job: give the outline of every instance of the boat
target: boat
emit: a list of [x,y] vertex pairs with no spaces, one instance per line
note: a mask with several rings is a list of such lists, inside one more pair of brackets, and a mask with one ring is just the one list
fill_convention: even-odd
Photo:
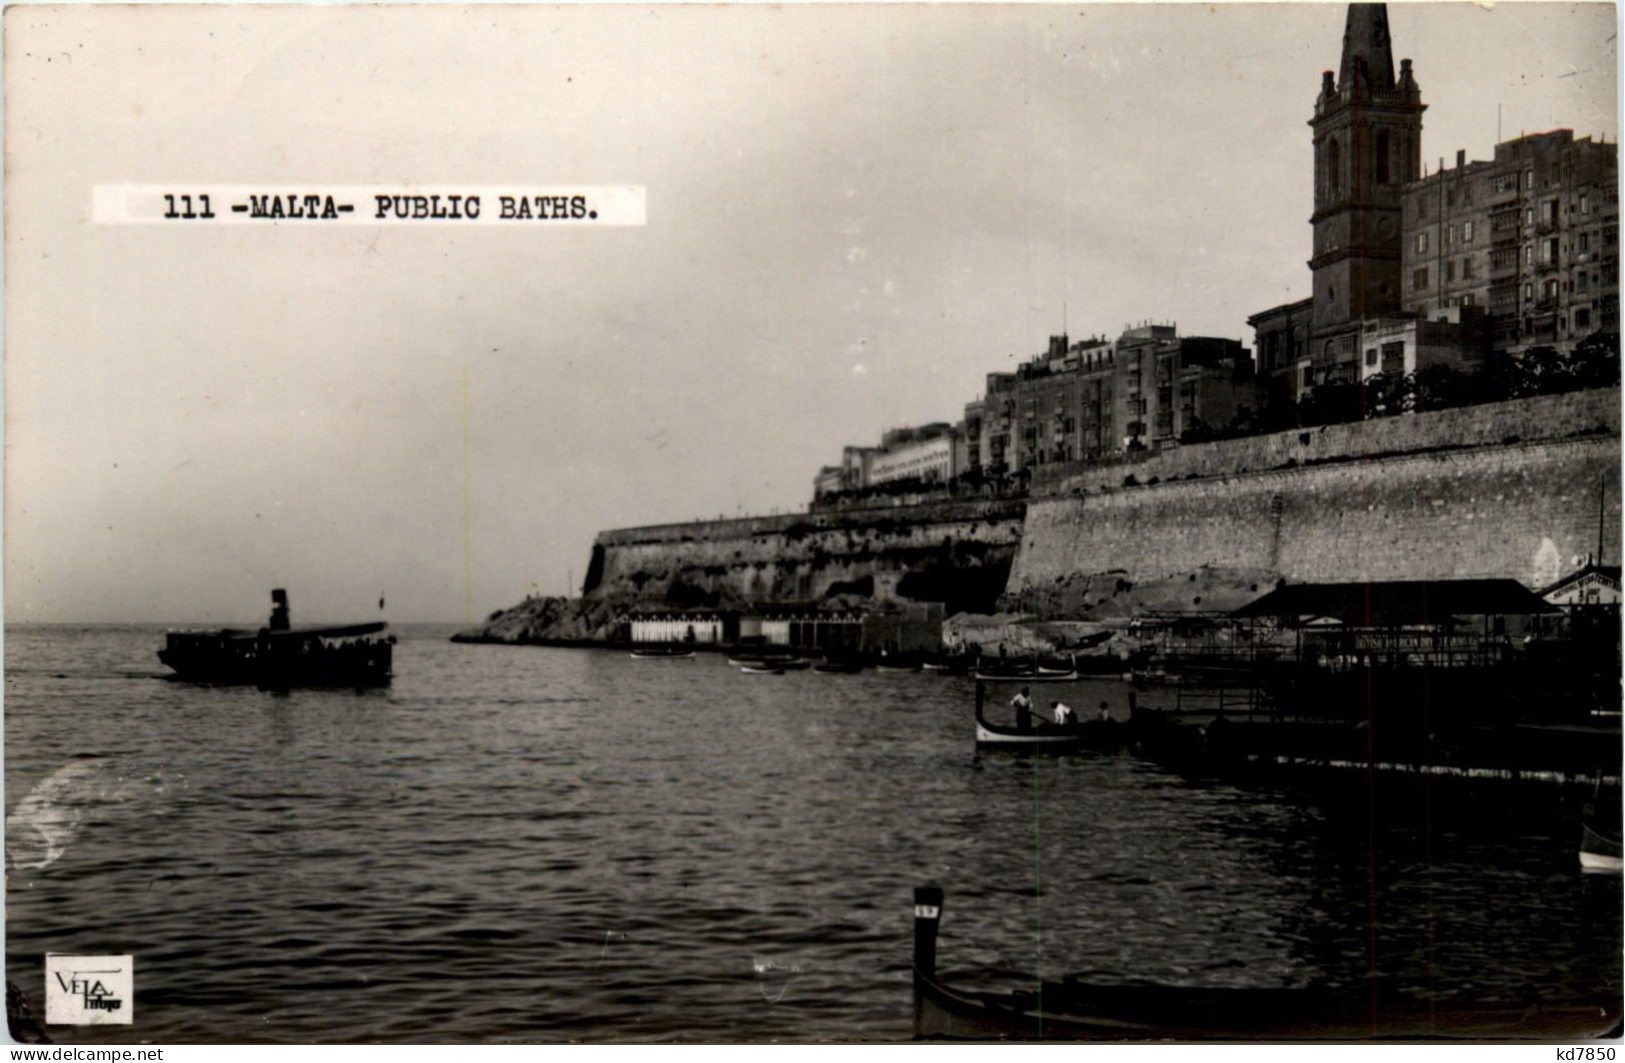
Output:
[[174,679],[215,684],[251,684],[270,689],[311,686],[350,687],[385,685],[390,682],[394,639],[385,621],[335,626],[291,626],[286,591],[272,590],[273,610],[267,626],[258,629],[228,628],[205,631],[174,631],[166,633],[165,647],[158,651],[159,660],[175,672]]
[[1619,998],[1572,1006],[1547,1006],[1528,994],[1509,1001],[1416,1000],[1374,996],[1364,985],[1342,990],[1321,986],[1302,988],[1201,988],[1139,984],[1098,984],[1072,978],[1040,983],[1039,989],[1000,994],[970,992],[949,987],[937,977],[936,948],[944,896],[940,887],[926,886],[914,890],[913,996],[915,1037],[979,1040],[1205,1041],[1209,1042],[1422,1040],[1427,1041],[1575,1041],[1615,1036],[1621,1021]]
[[630,655],[633,659],[646,660],[678,660],[693,659],[696,654],[692,648],[677,646],[646,646],[631,650]]
[[1078,676],[1075,667],[1070,670],[1062,670],[1052,667],[1046,670],[1035,660],[1011,662],[996,662],[978,658],[973,675],[979,680],[1028,683],[1045,682],[1064,682],[1076,680]]
[[827,674],[855,674],[861,671],[865,665],[858,659],[827,659],[813,666],[815,671]]
[[[978,684],[975,713],[977,746],[1018,750],[1040,749],[1054,751],[1084,748],[1109,749],[1121,746],[1126,741],[1122,726],[1111,720],[1081,721],[1063,725],[1041,722],[1025,729],[1014,726],[993,724],[987,720],[984,711],[985,701],[983,688]],[[1035,718],[1042,720],[1035,709]]]
[[1579,861],[1582,871],[1586,873],[1617,874],[1625,873],[1625,857],[1622,853],[1622,840],[1618,835],[1610,836],[1601,832],[1588,823],[1582,823],[1582,838],[1579,854]]
[[964,676],[969,674],[974,666],[974,662],[969,656],[963,655],[934,657],[923,662],[922,666],[924,670],[934,672],[944,676]]
[[903,658],[889,658],[883,657],[876,660],[875,667],[876,671],[882,673],[917,673],[922,669],[922,663],[918,660]]
[[762,675],[784,675],[785,668],[781,665],[762,663],[753,663],[740,666],[743,674]]

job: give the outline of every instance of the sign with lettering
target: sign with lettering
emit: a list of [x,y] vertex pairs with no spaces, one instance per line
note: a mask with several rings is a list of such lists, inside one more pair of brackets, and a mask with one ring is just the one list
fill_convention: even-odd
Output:
[[133,957],[128,955],[72,955],[51,953],[45,956],[45,980],[46,1024],[51,1025],[131,1024],[133,1020]]

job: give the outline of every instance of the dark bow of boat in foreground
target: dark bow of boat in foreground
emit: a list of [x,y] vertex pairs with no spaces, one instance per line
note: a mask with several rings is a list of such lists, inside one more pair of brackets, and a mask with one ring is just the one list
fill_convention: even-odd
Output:
[[197,682],[225,684],[252,684],[271,689],[299,686],[359,687],[385,685],[391,680],[394,638],[384,621],[348,625],[292,627],[289,623],[286,593],[273,590],[274,607],[269,626],[256,630],[239,628],[166,633],[166,646],[158,652],[159,659],[176,673],[175,678]]
[[1620,1001],[1589,1006],[1550,1007],[1524,1000],[1471,1002],[1373,999],[1368,993],[1323,989],[1238,989],[1092,984],[1071,979],[1045,983],[1031,991],[991,995],[952,989],[937,979],[936,948],[944,892],[935,886],[915,889],[913,981],[916,1038],[1132,1041],[1574,1041],[1616,1036],[1620,1023]]

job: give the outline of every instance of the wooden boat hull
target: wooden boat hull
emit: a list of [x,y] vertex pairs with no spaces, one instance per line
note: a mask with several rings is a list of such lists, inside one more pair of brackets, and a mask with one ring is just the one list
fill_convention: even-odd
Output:
[[686,660],[695,659],[696,653],[692,650],[633,650],[629,652],[631,658],[641,660]]
[[975,718],[977,747],[992,749],[1062,751],[1080,749],[1112,750],[1124,745],[1127,737],[1125,727],[1113,721],[1101,720],[1081,721],[1065,725],[1041,722],[1028,729],[994,724],[988,721],[984,713],[984,692],[979,688],[977,692]]
[[1610,837],[1596,830],[1588,824],[1582,824],[1582,840],[1579,855],[1580,866],[1586,873],[1619,874],[1625,873],[1625,857],[1620,839]]
[[1212,989],[1142,985],[1098,985],[1071,981],[1044,983],[1040,991],[999,994],[975,994],[949,988],[936,977],[936,940],[943,895],[935,886],[915,890],[914,1029],[916,1038],[1050,1040],[1236,1042],[1279,1041],[1561,1041],[1590,1040],[1613,1036],[1621,1021],[1619,1000],[1558,1008],[1524,1003],[1470,1003],[1371,998],[1366,992],[1323,989]]
[[1072,682],[1078,678],[1078,672],[1004,672],[1000,671],[988,672],[978,668],[973,675],[977,680],[986,681],[1026,684],[1056,682]]

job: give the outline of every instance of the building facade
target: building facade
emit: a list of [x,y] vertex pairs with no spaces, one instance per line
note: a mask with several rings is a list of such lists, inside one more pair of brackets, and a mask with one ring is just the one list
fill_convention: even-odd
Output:
[[1101,336],[1071,343],[1066,335],[1052,336],[1047,351],[1023,364],[1015,373],[988,374],[986,394],[966,405],[967,466],[990,476],[1004,476],[1041,465],[1099,459],[1124,450],[1169,446],[1200,425],[1219,430],[1230,425],[1242,408],[1259,404],[1251,354],[1239,341],[1206,337],[1180,337],[1173,325],[1143,325],[1127,329],[1114,341]]
[[1407,237],[1404,248],[1407,307],[1423,317],[1458,306],[1482,306],[1490,316],[1489,337],[1495,351],[1514,352],[1540,344],[1566,350],[1593,333],[1618,331],[1618,241],[1617,146],[1576,137],[1570,129],[1525,136],[1496,145],[1493,161],[1466,162],[1464,151],[1457,151],[1456,163],[1408,186],[1405,195]]

